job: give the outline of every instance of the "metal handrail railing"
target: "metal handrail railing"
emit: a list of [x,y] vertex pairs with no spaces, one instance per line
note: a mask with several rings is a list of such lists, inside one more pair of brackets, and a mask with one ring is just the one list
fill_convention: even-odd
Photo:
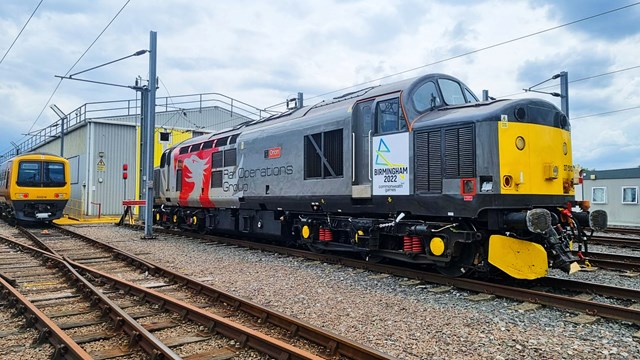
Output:
[[[61,125],[64,120],[64,128],[66,133],[90,119],[136,115],[140,115],[139,106],[141,100],[137,99],[116,100],[86,103],[67,114],[65,118],[59,120],[50,125],[31,134],[29,138],[18,144],[15,148],[0,155],[0,164],[18,154],[27,152],[40,145],[52,141],[60,136]],[[217,106],[230,112],[231,116],[237,115],[254,120],[258,120],[281,112],[272,110],[261,109],[220,93],[206,93],[181,95],[166,97],[160,97],[156,99],[156,112],[183,111],[196,110],[200,111],[211,106]]]

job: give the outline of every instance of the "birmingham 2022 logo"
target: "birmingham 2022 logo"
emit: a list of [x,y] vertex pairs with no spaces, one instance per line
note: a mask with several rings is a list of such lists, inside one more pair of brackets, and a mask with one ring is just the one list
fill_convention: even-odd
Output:
[[408,162],[409,158],[408,149],[408,138],[407,134],[395,134],[382,137],[376,139],[377,144],[375,153],[376,157],[374,162],[373,177],[373,195],[408,195],[410,190],[409,187],[409,169]]

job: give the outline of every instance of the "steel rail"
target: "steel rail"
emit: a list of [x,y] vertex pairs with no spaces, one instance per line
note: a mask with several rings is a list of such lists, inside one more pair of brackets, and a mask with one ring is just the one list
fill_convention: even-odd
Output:
[[[595,252],[589,252],[584,254],[586,260],[580,262],[584,264],[587,260],[590,265],[607,269],[616,270],[636,271],[640,271],[640,257],[637,257],[625,255],[614,254]],[[574,255],[577,255],[577,252],[573,251]]]
[[[607,318],[632,322],[640,325],[640,310],[626,307],[578,299],[568,296],[554,294],[528,289],[465,278],[454,278],[443,275],[400,267],[371,263],[365,261],[346,258],[331,254],[322,254],[241,240],[223,238],[207,235],[180,232],[162,229],[153,229],[157,232],[167,233],[180,236],[232,244],[255,249],[266,250],[288,255],[299,256],[330,263],[337,264],[405,277],[442,285],[454,286],[461,289],[490,294],[498,296],[560,308],[579,311],[592,315],[596,315]],[[125,225],[134,228],[137,226]]]
[[622,247],[636,248],[640,248],[640,239],[636,239],[624,238],[609,236],[597,236],[593,235],[588,243],[591,244],[610,245]]
[[[69,260],[56,254],[52,254],[40,249],[0,236],[0,239],[23,250],[28,250],[39,256],[45,256],[52,261],[57,262],[60,268],[78,280],[75,284],[81,294],[86,298],[90,298],[91,302],[99,306],[103,314],[111,319],[117,328],[119,328],[129,336],[131,344],[136,344],[154,359],[181,359],[178,355],[158,339],[99,290],[86,279],[76,271]],[[34,234],[26,235],[37,243],[41,243]]]
[[606,233],[630,234],[638,235],[640,235],[640,228],[633,228],[613,227],[609,227],[606,229]]
[[191,320],[207,327],[209,331],[215,334],[219,333],[229,338],[237,340],[241,346],[248,346],[277,359],[304,360],[322,360],[323,358],[247,327],[197,307],[151,289],[145,288],[68,259],[70,265],[94,277],[98,278],[109,285],[148,302],[158,305],[163,309],[179,314],[185,319]]
[[261,323],[269,323],[290,332],[290,334],[306,339],[327,349],[327,355],[332,356],[339,354],[352,359],[372,360],[393,359],[388,355],[363,345],[354,342],[344,337],[274,310],[207,285],[189,277],[161,266],[146,261],[110,245],[77,233],[64,227],[56,226],[59,231],[71,235],[80,239],[112,250],[129,261],[145,268],[150,274],[162,276],[172,279],[179,283],[213,299],[229,305],[235,309],[257,317]]
[[559,288],[581,292],[590,292],[600,296],[613,297],[620,299],[624,299],[633,301],[640,302],[640,290],[636,289],[619,287],[589,282],[553,277],[550,276],[539,279],[533,281],[532,286],[545,286],[555,288]]
[[46,339],[53,345],[54,349],[53,359],[86,360],[92,359],[92,357],[70,337],[52,320],[41,311],[7,281],[0,277],[0,283],[4,290],[0,292],[0,299],[7,299],[10,307],[15,307],[16,312],[25,317],[27,327],[35,327],[39,333],[38,342],[41,343]]

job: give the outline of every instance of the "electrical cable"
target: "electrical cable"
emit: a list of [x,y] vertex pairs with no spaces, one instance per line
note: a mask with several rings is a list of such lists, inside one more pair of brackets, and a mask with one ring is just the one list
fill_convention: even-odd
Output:
[[640,4],[640,2],[636,2],[631,4],[603,12],[586,17],[556,26],[518,37],[491,45],[470,51],[433,62],[385,76],[364,82],[325,93],[308,98],[307,100],[326,96],[338,92],[344,91],[352,88],[361,86],[396,76],[452,60],[487,50],[514,42],[538,35],[589,20],[615,12],[623,10]]
[[[96,38],[83,53],[78,59],[69,69],[64,76],[67,76],[88,52],[104,33],[116,19],[129,3],[132,0],[127,0],[125,3],[99,34]],[[43,107],[33,123],[29,129],[25,134],[29,134],[40,118],[49,104],[51,100],[59,88],[63,79],[60,79],[46,103]],[[24,139],[28,135],[24,135],[20,140]]]
[[[592,79],[600,77],[614,74],[635,69],[640,68],[640,65],[639,65],[626,68],[589,76],[569,81],[567,83],[574,83],[578,82]],[[523,94],[527,92],[521,91],[517,93],[507,94],[509,95],[496,96],[496,98],[504,98]],[[560,85],[552,85],[539,88],[538,90],[541,90],[553,88]]]
[[36,12],[44,0],[40,0],[40,1],[20,31],[17,35],[12,43],[9,47],[0,61],[0,65],[2,63],[22,33],[25,29]]
[[640,106],[634,106],[636,107],[632,107],[614,110],[606,112],[585,115],[581,116],[573,117],[572,116],[571,121],[578,119],[607,115],[609,114],[627,111],[636,109],[640,109]]

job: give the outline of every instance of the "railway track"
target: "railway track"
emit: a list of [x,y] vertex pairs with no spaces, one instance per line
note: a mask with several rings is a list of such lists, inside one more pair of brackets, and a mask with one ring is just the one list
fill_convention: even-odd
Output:
[[[15,307],[17,313],[25,317],[25,325],[29,328],[35,327],[39,333],[36,343],[47,341],[51,344],[51,352],[44,358],[91,359],[100,359],[116,356],[134,355],[136,351],[121,350],[119,344],[128,342],[126,333],[114,333],[110,336],[109,343],[103,349],[109,349],[113,351],[90,351],[93,342],[106,340],[96,328],[107,322],[108,317],[118,318],[125,315],[115,303],[109,300],[58,256],[2,238],[3,260],[2,274],[3,280],[3,299],[8,307]],[[16,356],[16,352],[20,353],[27,349],[12,348],[12,356]],[[121,327],[133,331],[131,325],[123,323]],[[82,316],[84,321],[78,321],[78,316]],[[145,330],[138,326],[137,331]]]
[[[640,303],[640,290],[625,288],[572,280],[568,280],[552,277],[547,277],[535,282],[518,282],[506,281],[509,284],[465,278],[453,278],[433,273],[401,267],[372,263],[338,256],[334,254],[323,254],[242,240],[163,229],[153,229],[159,233],[170,234],[176,236],[194,238],[205,242],[222,243],[305,258],[330,263],[337,264],[414,279],[430,283],[445,285],[476,292],[490,294],[521,301],[528,302],[570,310],[617,320],[628,321],[640,325],[640,311],[635,304]],[[588,292],[596,296],[617,298],[616,304],[606,303],[595,300],[576,298],[574,292]],[[557,290],[570,290],[572,294],[559,294]],[[537,290],[535,286],[548,288],[547,291]],[[142,229],[142,226],[126,225],[135,229]]]
[[[636,272],[640,271],[640,257],[625,255],[613,254],[597,252],[590,252],[585,255],[585,260],[583,264],[587,263],[591,266],[598,267],[610,270],[619,270],[623,271]],[[577,256],[577,251],[572,253]]]
[[[0,302],[0,357],[7,358],[20,354],[26,358],[56,358],[79,359],[90,359],[90,355],[82,349],[39,309],[30,301],[37,295],[23,294],[18,290],[29,287],[29,283],[20,280],[18,276],[11,277],[23,271],[39,267],[38,263],[5,244],[0,244]],[[40,276],[55,273],[54,269],[49,269]]]
[[633,228],[613,227],[608,227],[606,231],[608,233],[626,234],[635,235],[640,235],[640,228]]
[[612,246],[632,248],[635,249],[640,249],[640,239],[628,238],[624,238],[613,236],[599,236],[593,235],[588,243],[592,244],[596,244]]
[[[241,347],[251,347],[274,358],[301,359],[332,358],[337,356],[350,359],[391,359],[387,355],[355,343],[337,335],[285,315],[223,292],[180,274],[150,263],[136,256],[56,226],[43,235],[20,229],[32,241],[40,247],[47,247],[49,252],[63,256],[74,268],[119,292],[141,299],[157,310],[170,310],[184,320],[189,320],[198,324],[199,329],[229,337]],[[184,338],[197,338],[203,335],[185,335]],[[131,275],[126,275],[126,268],[134,267],[128,270]],[[118,273],[118,278],[108,275]],[[229,324],[231,319],[239,324]],[[261,332],[270,333],[265,337]]]

